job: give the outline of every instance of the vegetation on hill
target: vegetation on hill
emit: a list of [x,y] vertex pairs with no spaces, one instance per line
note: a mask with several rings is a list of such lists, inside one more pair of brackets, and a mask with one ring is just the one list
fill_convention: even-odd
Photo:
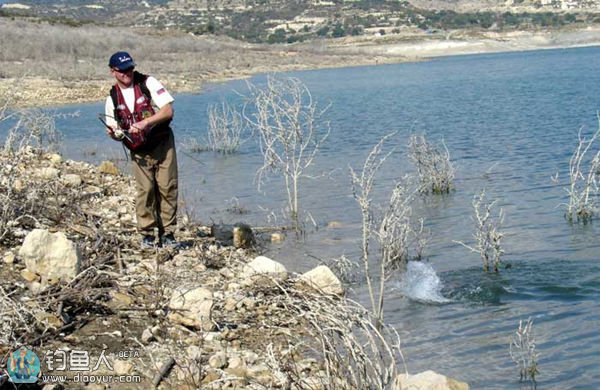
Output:
[[[596,23],[600,20],[597,8],[571,1],[567,4],[562,2],[514,1],[509,6],[491,1],[477,9],[470,1],[449,2],[445,1],[415,2],[424,8],[414,7],[413,2],[385,0],[329,1],[285,0],[274,1],[254,0],[241,1],[201,0],[151,0],[140,2],[128,0],[118,2],[99,0],[92,6],[80,0],[46,1],[30,0],[21,2],[31,7],[27,10],[3,8],[0,16],[25,16],[43,18],[54,22],[74,25],[91,22],[105,25],[149,27],[161,29],[180,30],[197,35],[215,34],[255,43],[290,43],[326,37],[331,38],[372,34],[400,34],[405,30],[418,29],[424,31],[466,29],[500,31],[558,28],[570,25],[582,26]],[[458,12],[459,5],[473,11]]]

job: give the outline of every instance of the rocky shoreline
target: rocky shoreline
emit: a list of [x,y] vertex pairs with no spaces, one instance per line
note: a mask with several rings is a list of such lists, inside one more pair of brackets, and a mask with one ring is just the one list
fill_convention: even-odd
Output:
[[[579,30],[491,32],[444,31],[427,34],[408,32],[399,35],[351,37],[292,45],[276,45],[265,47],[209,40],[205,43],[212,46],[221,45],[220,58],[214,55],[205,61],[199,53],[185,53],[186,58],[191,64],[183,69],[177,69],[182,65],[172,60],[156,60],[153,53],[139,59],[140,69],[158,77],[172,93],[198,93],[205,84],[249,77],[257,74],[326,68],[335,68],[421,61],[441,56],[446,56],[596,46],[600,45],[600,29],[594,27]],[[84,78],[78,77],[75,69],[54,77],[32,63],[23,77],[5,76],[0,78],[0,94],[13,96],[13,106],[26,107],[52,106],[103,101],[112,82],[107,72],[95,70]],[[83,64],[91,62],[103,64],[105,60],[81,60]],[[17,68],[26,64],[18,62]],[[49,59],[51,68],[53,59]],[[57,69],[61,64],[54,64]]]
[[[134,226],[134,188],[132,178],[119,172],[113,164],[106,161],[99,166],[69,160],[28,147],[0,153],[0,178],[3,209],[0,220],[0,306],[1,312],[0,353],[3,369],[12,350],[24,345],[40,356],[42,373],[64,375],[62,382],[41,384],[44,388],[131,389],[151,386],[164,389],[247,389],[286,388],[290,389],[429,388],[435,384],[451,389],[468,389],[468,385],[429,371],[418,375],[401,374],[402,358],[392,329],[376,330],[367,310],[343,296],[344,286],[328,267],[320,266],[304,275],[292,275],[281,264],[260,255],[255,247],[244,247],[253,240],[234,241],[211,234],[214,229],[183,220],[176,235],[185,245],[178,249],[159,248],[142,252]],[[87,355],[87,366],[59,367],[57,357]],[[118,377],[129,382],[117,385],[97,382]],[[89,368],[103,362],[95,371]],[[1,375],[0,386],[8,376]]]

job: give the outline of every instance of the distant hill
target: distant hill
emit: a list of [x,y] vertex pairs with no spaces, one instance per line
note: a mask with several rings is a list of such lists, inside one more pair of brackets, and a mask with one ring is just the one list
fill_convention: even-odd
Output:
[[43,18],[57,22],[76,25],[82,23],[146,27],[162,29],[175,29],[197,34],[211,34],[224,35],[250,42],[289,43],[325,37],[335,38],[352,35],[375,35],[398,34],[412,30],[430,31],[451,30],[496,31],[562,28],[573,25],[580,27],[600,22],[600,0],[412,0],[408,1],[386,0],[149,0],[142,1],[126,0],[47,0],[22,0],[17,3],[30,7],[27,9],[8,7],[16,2],[4,2],[1,15]]

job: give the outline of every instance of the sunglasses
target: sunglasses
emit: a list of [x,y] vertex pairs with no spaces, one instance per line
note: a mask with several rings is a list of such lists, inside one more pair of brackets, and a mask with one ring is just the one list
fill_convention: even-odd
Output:
[[119,73],[123,74],[132,72],[134,69],[134,67],[131,67],[121,70],[117,68],[114,68],[112,69],[118,73]]

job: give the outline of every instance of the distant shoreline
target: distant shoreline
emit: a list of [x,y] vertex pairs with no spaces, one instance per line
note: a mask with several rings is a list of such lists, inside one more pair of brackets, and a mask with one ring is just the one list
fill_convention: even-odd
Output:
[[[238,52],[235,46],[228,46],[224,58],[251,54],[256,56],[246,62],[237,62],[232,66],[215,66],[216,71],[203,71],[197,68],[181,72],[173,71],[170,62],[158,63],[150,72],[144,58],[138,61],[140,70],[154,75],[163,82],[172,93],[183,93],[200,92],[203,84],[247,78],[257,74],[386,64],[425,61],[433,58],[454,56],[555,49],[564,49],[600,46],[600,28],[589,28],[584,30],[498,33],[473,34],[468,32],[453,32],[428,36],[350,37],[320,42],[319,50],[314,49],[315,42],[296,45],[261,47],[240,47]],[[105,69],[104,77],[85,80],[70,79],[66,82],[59,77],[41,77],[32,72],[32,76],[19,78],[0,78],[0,94],[17,88],[15,107],[46,107],[103,101],[113,81]]]

